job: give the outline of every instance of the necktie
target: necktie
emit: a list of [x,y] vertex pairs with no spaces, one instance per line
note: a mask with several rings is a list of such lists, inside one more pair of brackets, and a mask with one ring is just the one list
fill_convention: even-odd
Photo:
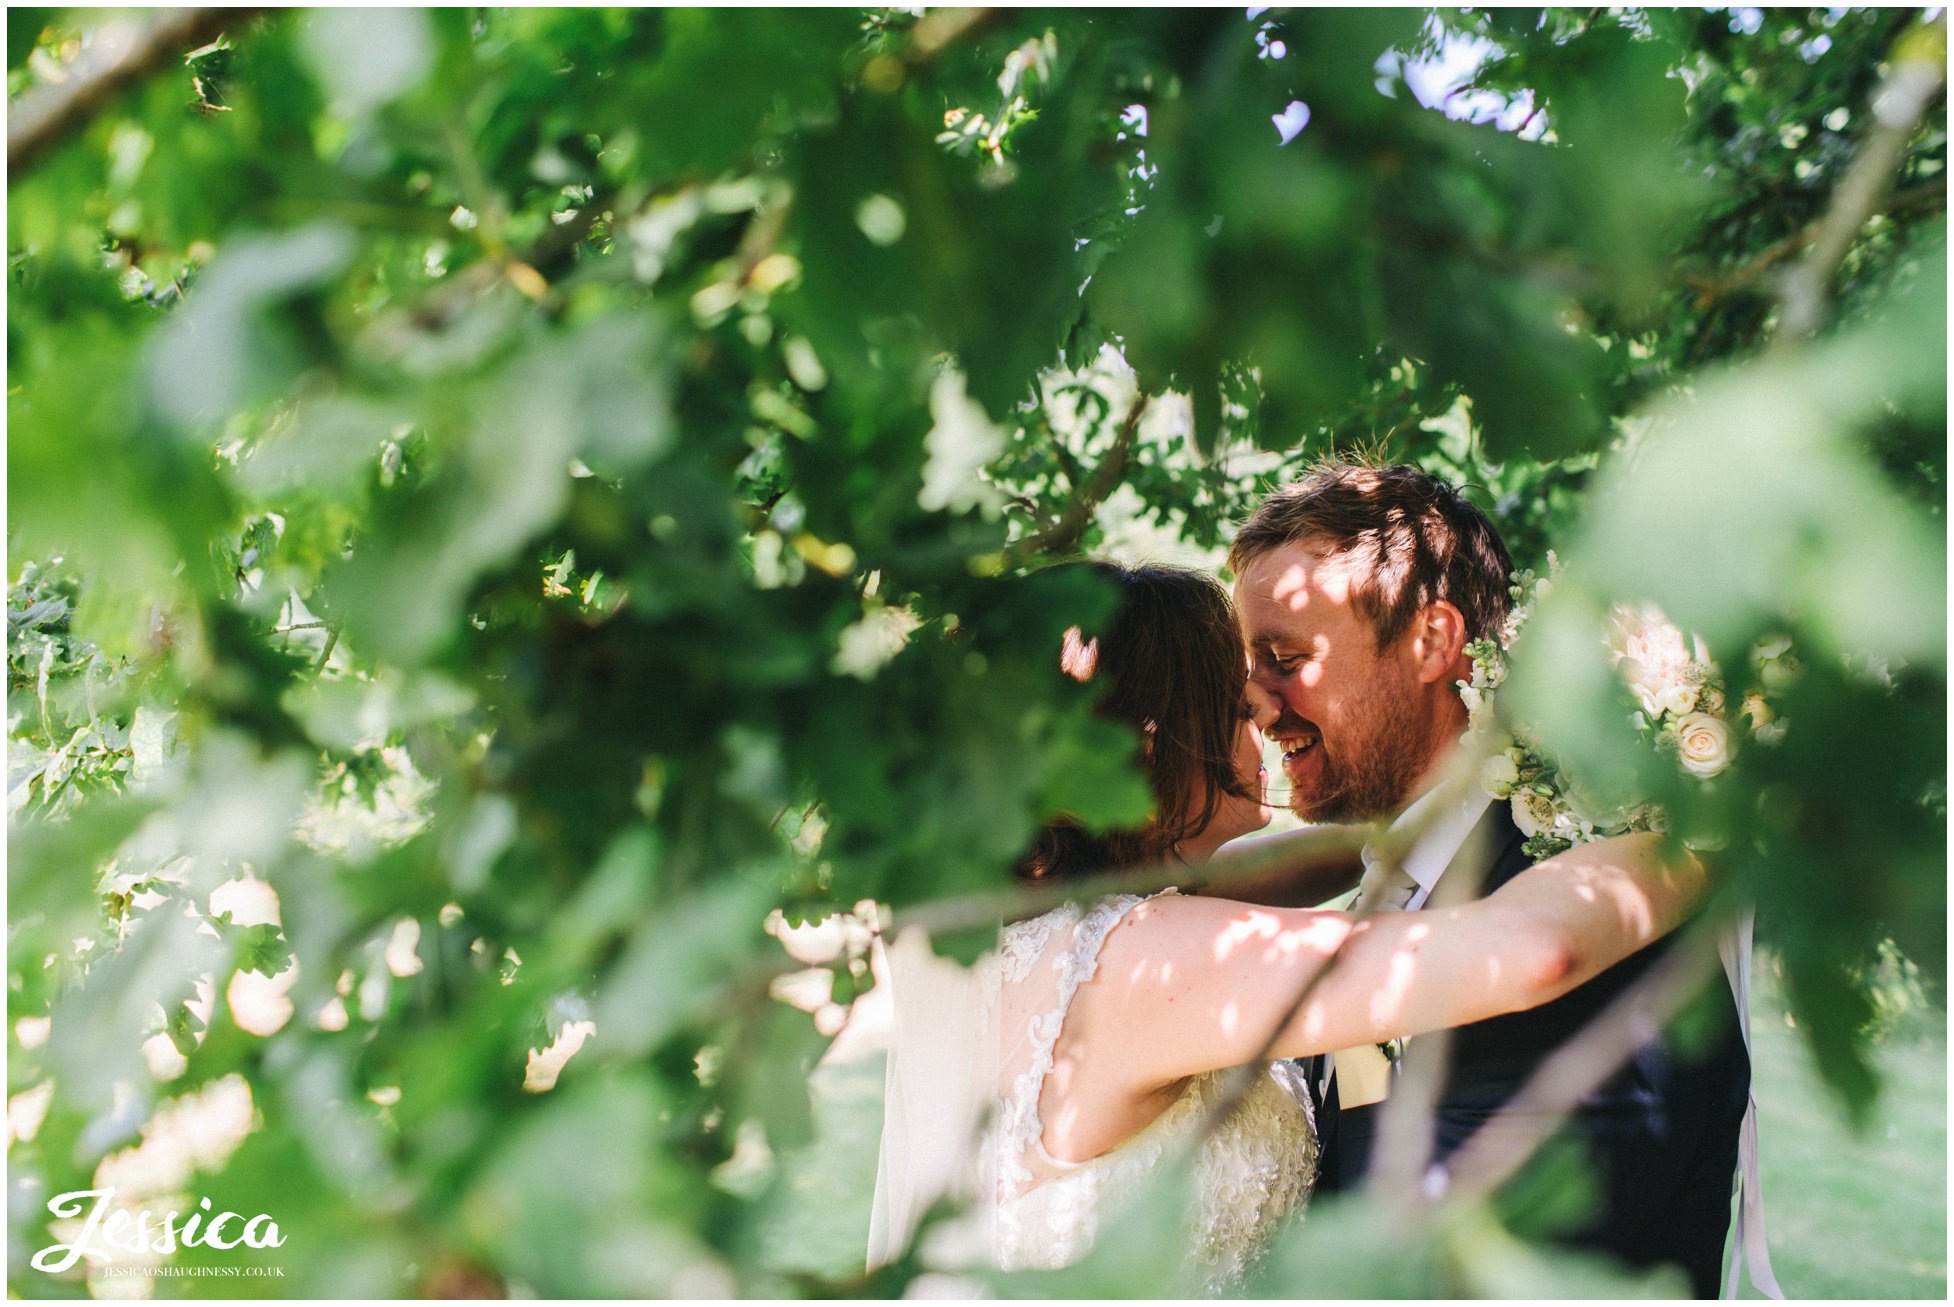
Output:
[[[1367,856],[1362,880],[1351,910],[1360,914],[1379,911],[1400,911],[1405,909],[1420,888],[1401,863]],[[1324,1056],[1314,1074],[1320,1093],[1326,1096],[1339,1054],[1333,1053]],[[1376,1053],[1375,1048],[1367,1046],[1364,1050],[1344,1050],[1369,1059]]]
[[1366,858],[1366,867],[1352,911],[1359,912],[1404,910],[1418,891],[1419,885],[1400,862],[1388,862],[1381,858]]

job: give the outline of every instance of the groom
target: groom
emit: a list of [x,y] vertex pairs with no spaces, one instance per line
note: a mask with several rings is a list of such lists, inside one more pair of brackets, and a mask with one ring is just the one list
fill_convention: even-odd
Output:
[[[1466,712],[1453,683],[1470,675],[1467,641],[1497,634],[1510,606],[1508,553],[1489,520],[1445,482],[1410,467],[1333,462],[1268,496],[1238,532],[1229,560],[1255,682],[1280,708],[1266,735],[1280,746],[1293,809],[1308,822],[1384,820],[1424,836],[1395,865],[1368,856],[1359,910],[1418,910],[1444,876],[1471,877],[1476,849],[1488,894],[1530,864],[1507,804],[1476,793],[1461,801],[1434,787],[1466,727]],[[1667,1035],[1652,1040],[1579,1105],[1565,1130],[1585,1147],[1597,1184],[1597,1207],[1565,1241],[1610,1253],[1636,1266],[1679,1262],[1699,1297],[1715,1297],[1750,1070],[1726,990],[1715,1002],[1717,1032],[1709,1047],[1684,1052]],[[1664,947],[1658,942],[1552,1004],[1455,1030],[1436,1112],[1432,1158],[1441,1164],[1518,1092],[1541,1062],[1650,968]],[[1391,1069],[1373,1048],[1333,1056],[1330,1067],[1309,1067],[1322,1144],[1318,1189],[1347,1191],[1362,1182]]]

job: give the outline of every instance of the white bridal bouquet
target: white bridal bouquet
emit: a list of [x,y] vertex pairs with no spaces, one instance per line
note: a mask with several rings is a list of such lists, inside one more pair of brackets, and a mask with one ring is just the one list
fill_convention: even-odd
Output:
[[[1628,831],[1666,829],[1665,813],[1655,803],[1605,804],[1585,793],[1534,741],[1513,735],[1495,716],[1494,695],[1506,677],[1508,654],[1538,600],[1547,594],[1559,572],[1559,562],[1550,551],[1547,577],[1523,569],[1513,577],[1514,606],[1497,639],[1476,640],[1465,647],[1473,662],[1471,680],[1456,683],[1469,715],[1470,733],[1482,740],[1486,755],[1479,782],[1493,798],[1510,800],[1514,822],[1526,837],[1525,850],[1538,861],[1578,844]],[[1726,693],[1719,671],[1701,640],[1680,630],[1652,605],[1616,607],[1607,635],[1612,661],[1640,705],[1629,721],[1653,748],[1674,758],[1687,774],[1706,782],[1728,767],[1736,754],[1737,740],[1726,719]],[[1755,726],[1768,720],[1768,713],[1760,700],[1744,705]]]

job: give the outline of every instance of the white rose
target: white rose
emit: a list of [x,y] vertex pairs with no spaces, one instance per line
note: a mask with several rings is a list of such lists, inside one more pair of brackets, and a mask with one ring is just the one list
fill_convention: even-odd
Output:
[[1696,688],[1683,684],[1672,682],[1662,688],[1656,699],[1656,705],[1661,711],[1675,714],[1680,717],[1692,712],[1696,707],[1698,695]]
[[1556,815],[1553,805],[1547,798],[1530,789],[1521,789],[1514,792],[1511,798],[1511,809],[1513,821],[1524,836],[1530,838],[1553,828]]
[[1503,753],[1497,753],[1486,759],[1481,766],[1479,776],[1480,783],[1489,795],[1495,798],[1508,797],[1519,778],[1518,768],[1512,759]]
[[1652,719],[1660,718],[1661,712],[1660,699],[1664,686],[1658,670],[1632,657],[1622,659],[1620,669],[1626,683],[1636,696],[1644,712]]
[[1692,774],[1702,778],[1714,777],[1728,766],[1734,754],[1734,739],[1724,722],[1705,713],[1689,713],[1676,724],[1676,737],[1682,765]]

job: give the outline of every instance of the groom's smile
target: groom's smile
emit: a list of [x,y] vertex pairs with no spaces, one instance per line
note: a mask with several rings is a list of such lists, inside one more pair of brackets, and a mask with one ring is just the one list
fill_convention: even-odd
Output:
[[1305,733],[1298,727],[1279,720],[1266,733],[1269,739],[1280,748],[1285,770],[1298,766],[1309,752],[1320,745],[1321,735],[1312,729]]
[[1297,729],[1278,722],[1279,731],[1273,728],[1268,737],[1281,749],[1282,771],[1290,786],[1290,806],[1295,807],[1299,796],[1320,795],[1324,789],[1323,778],[1330,765],[1323,751],[1321,735],[1312,730],[1307,734],[1298,734]]

